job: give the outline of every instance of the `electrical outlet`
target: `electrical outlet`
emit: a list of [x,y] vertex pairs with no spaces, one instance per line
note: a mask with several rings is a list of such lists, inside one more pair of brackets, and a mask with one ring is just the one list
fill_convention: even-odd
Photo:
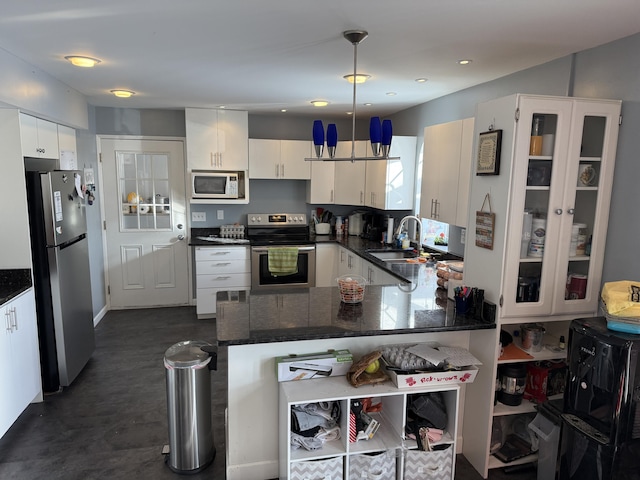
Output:
[[224,210],[217,210],[217,219],[219,220],[223,220],[224,218]]
[[464,245],[466,241],[466,228],[462,228],[461,231],[461,244],[463,244]]
[[192,222],[206,222],[206,212],[197,212],[193,211],[192,214]]

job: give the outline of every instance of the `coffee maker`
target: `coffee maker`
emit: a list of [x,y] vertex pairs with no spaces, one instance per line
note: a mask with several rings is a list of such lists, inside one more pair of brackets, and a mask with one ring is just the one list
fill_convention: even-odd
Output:
[[364,225],[363,230],[362,237],[369,240],[380,241],[382,238],[382,233],[385,231],[384,228],[385,217],[383,215],[375,213],[365,213],[363,216],[363,221]]

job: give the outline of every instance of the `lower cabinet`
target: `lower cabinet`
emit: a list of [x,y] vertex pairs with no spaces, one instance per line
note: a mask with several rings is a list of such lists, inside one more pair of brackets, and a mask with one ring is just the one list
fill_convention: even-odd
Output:
[[196,247],[195,254],[196,268],[196,284],[197,288],[196,301],[197,314],[199,318],[213,317],[216,313],[216,296],[218,291],[237,290],[249,290],[251,285],[251,276],[250,253],[249,248],[244,246],[229,246],[223,247],[214,246],[210,247]]
[[2,387],[0,391],[0,437],[2,437],[28,405],[42,394],[38,339],[34,292],[32,288],[0,307],[3,323],[0,329],[0,380]]
[[[382,480],[453,479],[455,475],[455,463],[459,385],[442,385],[430,388],[398,389],[391,383],[353,388],[344,376],[319,379],[285,382],[280,383],[279,404],[279,461],[279,479],[302,480],[349,480],[372,479]],[[441,438],[431,443],[432,451],[418,450],[418,443],[404,432],[408,419],[407,411],[412,395],[440,392],[446,408],[447,414],[446,426]],[[340,429],[339,435],[335,433],[317,449],[300,447],[299,437],[292,430],[292,413],[296,411],[296,407],[315,403],[324,404],[336,401],[340,412],[337,422]],[[350,441],[349,426],[351,400],[371,399],[373,405],[381,404],[380,412],[368,414],[380,424],[377,430],[369,440]]]

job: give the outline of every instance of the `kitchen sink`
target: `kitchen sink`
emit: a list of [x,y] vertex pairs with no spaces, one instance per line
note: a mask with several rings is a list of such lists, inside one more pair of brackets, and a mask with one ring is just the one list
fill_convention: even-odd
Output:
[[390,263],[396,263],[405,262],[409,258],[413,258],[416,256],[410,252],[402,251],[376,251],[368,250],[367,253],[376,258],[382,261]]

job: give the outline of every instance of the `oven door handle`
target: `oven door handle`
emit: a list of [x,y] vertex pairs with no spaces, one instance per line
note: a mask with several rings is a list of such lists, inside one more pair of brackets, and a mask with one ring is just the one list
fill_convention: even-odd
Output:
[[[268,253],[269,248],[279,248],[277,247],[252,247],[252,252],[259,253]],[[301,247],[297,247],[299,251],[305,252],[306,251],[313,251],[317,248],[314,246],[305,246]]]

